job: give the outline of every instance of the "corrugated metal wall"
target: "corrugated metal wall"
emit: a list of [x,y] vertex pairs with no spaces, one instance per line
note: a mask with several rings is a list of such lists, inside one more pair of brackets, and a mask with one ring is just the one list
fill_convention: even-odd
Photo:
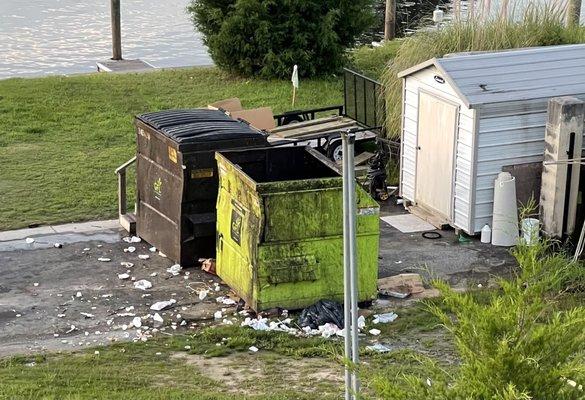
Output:
[[459,122],[458,132],[456,136],[456,149],[457,156],[455,161],[454,210],[454,216],[453,225],[466,231],[470,230],[471,179],[472,173],[474,120],[475,112],[465,107],[454,90],[447,82],[442,84],[437,82],[433,77],[440,74],[435,67],[430,67],[406,77],[404,88],[403,121],[401,160],[402,164],[401,173],[401,194],[405,199],[416,203],[415,193],[416,177],[416,158],[418,111],[418,96],[419,90],[423,90],[460,105]]
[[[543,158],[548,99],[529,100],[482,105],[479,111],[479,128],[477,138],[477,161],[476,170],[473,231],[479,232],[485,224],[492,224],[494,188],[494,181],[504,166],[536,162],[541,162]],[[585,100],[584,94],[580,99]]]

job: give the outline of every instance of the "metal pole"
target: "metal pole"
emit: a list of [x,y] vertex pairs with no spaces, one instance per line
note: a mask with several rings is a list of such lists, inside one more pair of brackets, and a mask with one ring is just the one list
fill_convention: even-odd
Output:
[[346,158],[348,144],[347,135],[341,132],[342,148],[342,164],[343,186],[343,246],[344,268],[344,349],[346,362],[345,369],[345,400],[352,400],[351,390],[351,386],[352,379],[347,361],[352,359],[350,331],[351,311],[351,295],[349,249],[349,218],[348,179],[347,156]]
[[120,0],[111,0],[111,18],[112,40],[112,44],[113,60],[122,60],[121,35],[121,19],[120,4]]
[[[354,158],[355,133],[348,133],[348,138],[347,157],[347,161],[348,181],[349,223],[349,242],[351,293],[351,327],[352,333],[351,337],[352,341],[352,361],[355,367],[359,364],[358,321],[358,284],[357,261],[356,230],[356,194],[355,181]],[[352,388],[356,399],[358,395],[360,384],[355,368],[352,375]]]

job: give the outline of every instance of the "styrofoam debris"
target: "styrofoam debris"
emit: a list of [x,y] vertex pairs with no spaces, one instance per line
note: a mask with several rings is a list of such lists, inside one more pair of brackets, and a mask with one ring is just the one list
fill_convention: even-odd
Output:
[[113,296],[113,294],[109,293],[108,294],[104,294],[100,296],[103,298],[109,298]]
[[110,262],[111,260],[110,258],[104,257],[99,257],[97,260],[101,262]]
[[322,337],[327,338],[337,334],[340,330],[340,328],[336,325],[332,323],[326,323],[326,324],[319,326],[319,333],[320,331]]
[[61,248],[64,246],[60,243],[54,243],[54,248]]
[[155,252],[157,251],[156,247],[152,246],[154,247],[150,247],[149,250],[149,251],[154,253]]
[[123,274],[118,274],[118,279],[123,280],[129,279],[130,275],[127,273],[121,273]]
[[127,268],[131,268],[135,265],[133,263],[124,261],[123,262],[119,263],[123,266]]
[[365,317],[363,316],[359,316],[357,321],[358,329],[362,329],[364,328],[366,324],[365,321]]
[[122,239],[124,242],[131,243],[137,243],[141,242],[141,240],[140,238],[135,236],[130,236],[132,237],[125,237]]
[[369,333],[375,336],[379,335],[382,332],[378,329],[373,328],[375,329],[371,329],[370,328]]
[[176,303],[176,301],[175,299],[171,299],[167,301],[160,301],[153,304],[152,304],[150,308],[151,310],[160,311],[167,308]]
[[255,346],[251,346],[250,348],[249,346],[249,351],[254,352],[254,353],[259,351],[259,349]]
[[95,350],[94,353],[95,355],[99,355],[101,353],[97,350]]
[[255,330],[262,331],[269,330],[268,321],[268,319],[259,317],[253,319],[249,317],[247,317],[241,324],[242,328],[244,326],[248,326]]
[[142,255],[138,255],[138,258],[142,260],[146,260],[150,258],[150,256],[148,255],[144,255],[140,254]]
[[150,281],[143,279],[139,280],[134,283],[134,287],[138,289],[145,290],[152,288],[152,284]]
[[83,251],[90,251],[90,248],[84,248]]
[[390,323],[394,321],[395,321],[398,316],[397,314],[393,312],[388,312],[390,313],[376,314],[375,313],[374,318],[372,322],[375,324],[382,323]]
[[198,294],[199,299],[202,300],[206,298],[208,293],[208,290],[200,290]]
[[39,285],[39,283],[38,282],[34,282],[33,285],[34,287],[38,287]]
[[222,319],[223,315],[221,311],[220,312],[219,310],[214,313],[214,318],[217,319]]
[[31,244],[35,242],[35,239],[33,238],[27,237],[25,240],[25,241],[27,244]]
[[164,321],[162,317],[157,313],[155,313],[152,317],[154,321],[160,324],[162,324]]
[[159,255],[160,256],[164,258],[167,258],[167,256],[163,253],[159,251],[158,253]]
[[216,298],[216,300],[219,304],[220,303],[227,305],[234,305],[238,303],[234,300],[228,297],[224,296],[220,296]]
[[136,248],[133,246],[129,246],[128,248],[124,248],[124,252],[132,253],[136,251]]
[[179,264],[175,264],[165,270],[174,276],[180,275],[179,274],[182,269],[182,268]]
[[373,345],[367,346],[366,347],[367,350],[374,351],[380,353],[384,353],[388,352],[392,350],[391,348],[383,344],[378,343]]
[[157,272],[154,272],[149,275],[152,277],[156,277],[157,276]]
[[94,315],[90,313],[80,312],[80,314],[86,318],[93,318],[94,316]]

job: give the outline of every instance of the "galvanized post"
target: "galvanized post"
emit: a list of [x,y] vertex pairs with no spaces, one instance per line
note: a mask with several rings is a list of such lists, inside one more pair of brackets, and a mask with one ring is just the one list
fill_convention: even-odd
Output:
[[341,132],[342,148],[342,163],[343,185],[343,245],[344,267],[344,349],[346,362],[345,369],[345,400],[352,400],[353,397],[351,393],[352,381],[352,377],[347,362],[352,359],[350,330],[351,312],[351,291],[350,272],[349,249],[349,217],[348,208],[349,204],[348,193],[348,177],[347,156],[346,158],[348,144],[347,135]]
[[[349,205],[348,209],[349,221],[349,243],[351,294],[351,332],[352,361],[354,368],[358,366],[359,362],[358,313],[358,284],[357,261],[356,230],[356,195],[355,180],[354,157],[355,137],[354,133],[348,132],[348,140],[347,151],[343,156],[347,159],[346,163],[348,180],[348,199]],[[355,398],[358,396],[360,384],[355,368],[352,374],[352,388]]]

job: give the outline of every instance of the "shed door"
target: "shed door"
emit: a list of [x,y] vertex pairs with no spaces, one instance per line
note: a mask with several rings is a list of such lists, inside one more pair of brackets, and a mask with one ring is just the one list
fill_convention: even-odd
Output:
[[427,93],[420,91],[419,98],[418,123],[418,137],[416,177],[416,203],[430,208],[449,220],[451,216],[451,205],[455,133],[457,124],[458,106]]

